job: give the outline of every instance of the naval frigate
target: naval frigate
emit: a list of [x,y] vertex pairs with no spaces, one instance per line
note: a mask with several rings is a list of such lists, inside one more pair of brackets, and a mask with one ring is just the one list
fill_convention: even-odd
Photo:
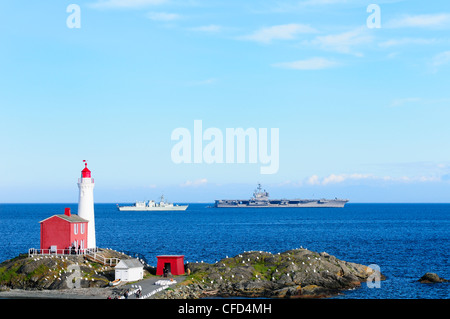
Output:
[[329,208],[343,208],[349,200],[336,198],[334,199],[269,199],[269,193],[262,189],[259,183],[258,186],[254,193],[252,198],[247,200],[233,199],[229,200],[225,199],[215,201],[215,207],[218,208],[261,207],[273,207],[275,208],[280,207],[316,208],[320,207]]
[[164,200],[164,196],[161,197],[159,204],[152,200],[147,201],[149,202],[143,201],[136,201],[134,205],[130,206],[120,206],[117,204],[119,211],[183,211],[187,209],[189,205],[176,205],[169,203]]

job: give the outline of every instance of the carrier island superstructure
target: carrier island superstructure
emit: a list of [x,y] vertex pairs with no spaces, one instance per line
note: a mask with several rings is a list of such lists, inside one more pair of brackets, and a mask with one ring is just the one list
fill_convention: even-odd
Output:
[[316,208],[320,207],[335,208],[343,208],[349,200],[345,199],[273,199],[269,199],[269,193],[262,189],[259,183],[258,186],[254,193],[252,198],[246,200],[234,199],[229,200],[225,199],[215,201],[215,207],[218,208],[261,207],[284,207],[297,208],[295,207],[304,208]]

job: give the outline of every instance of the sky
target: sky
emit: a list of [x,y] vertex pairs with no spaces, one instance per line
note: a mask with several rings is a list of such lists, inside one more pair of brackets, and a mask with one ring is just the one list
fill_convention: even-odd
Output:
[[[86,160],[95,180],[95,202],[124,203],[157,198],[161,195],[174,202],[210,202],[223,198],[249,198],[259,182],[270,194],[271,198],[345,198],[355,203],[390,202],[450,202],[450,2],[405,0],[364,1],[348,0],[244,1],[226,0],[130,0],[42,1],[2,0],[0,6],[0,203],[78,202],[77,180]],[[211,128],[222,133],[225,146],[227,129],[255,129],[261,142],[260,129],[278,129],[278,168],[273,174],[261,174],[262,159],[252,162],[176,163],[171,153],[180,140],[172,139],[172,133],[181,127],[191,134],[191,145],[195,144],[194,121],[202,121],[202,133]],[[202,148],[210,143],[203,139]]]

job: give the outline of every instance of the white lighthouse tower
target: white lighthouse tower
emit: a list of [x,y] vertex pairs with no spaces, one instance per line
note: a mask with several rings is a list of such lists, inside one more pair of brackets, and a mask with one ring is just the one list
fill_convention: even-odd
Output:
[[83,248],[96,248],[95,222],[94,207],[94,199],[93,194],[94,184],[94,180],[91,176],[91,171],[87,168],[87,164],[84,159],[85,167],[81,173],[81,178],[78,179],[79,194],[78,211],[78,216],[84,219],[88,220],[88,226],[87,247]]

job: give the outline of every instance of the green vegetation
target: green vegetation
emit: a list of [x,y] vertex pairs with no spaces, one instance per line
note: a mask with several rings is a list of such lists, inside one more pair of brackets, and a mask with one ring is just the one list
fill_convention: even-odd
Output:
[[196,273],[191,273],[187,278],[187,280],[191,280],[193,282],[200,282],[206,278],[208,274],[206,273],[208,272],[194,272]]
[[45,275],[48,275],[51,270],[46,265],[42,264],[41,264],[31,272],[27,274],[26,279],[27,277],[27,280],[31,279],[33,277],[41,277]]
[[263,261],[258,263],[253,264],[253,268],[256,270],[253,273],[253,277],[254,279],[259,278],[266,280],[270,280],[271,279],[271,275],[275,270],[278,267],[276,266],[268,267]]
[[3,267],[0,268],[0,284],[4,285],[12,281],[17,278],[18,278],[18,273],[17,273],[20,268],[20,265],[15,264],[14,266],[9,268]]

